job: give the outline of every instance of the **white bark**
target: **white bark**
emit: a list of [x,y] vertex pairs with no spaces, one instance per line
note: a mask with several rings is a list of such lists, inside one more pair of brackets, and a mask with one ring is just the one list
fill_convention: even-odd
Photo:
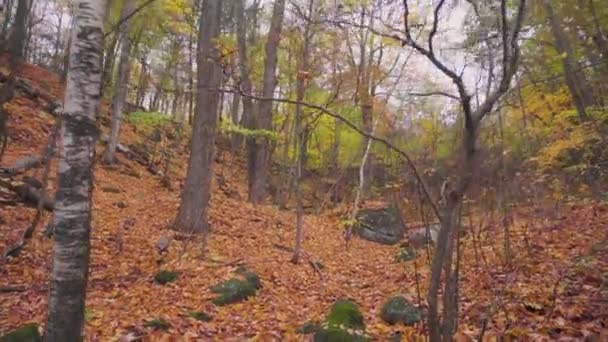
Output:
[[81,341],[84,322],[84,312],[90,248],[90,232],[92,201],[93,167],[97,134],[96,115],[99,107],[102,70],[103,36],[103,22],[106,5],[106,0],[79,0],[76,5],[75,26],[72,34],[64,109],[64,118],[61,130],[61,138],[55,210],[54,216],[55,240],[53,263],[50,285],[48,317],[45,336],[45,341]]

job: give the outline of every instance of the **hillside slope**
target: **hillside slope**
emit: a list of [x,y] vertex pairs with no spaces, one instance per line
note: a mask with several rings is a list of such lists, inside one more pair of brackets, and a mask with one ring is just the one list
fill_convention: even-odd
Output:
[[[120,154],[118,167],[107,168],[98,163],[95,170],[95,182],[91,266],[87,299],[86,341],[116,340],[128,333],[154,340],[169,336],[203,340],[238,340],[255,336],[262,340],[305,340],[294,331],[306,321],[323,319],[330,305],[338,298],[351,298],[362,307],[370,336],[375,340],[387,340],[394,332],[419,333],[423,327],[387,326],[379,317],[381,306],[388,297],[402,293],[417,302],[419,285],[423,299],[428,280],[427,256],[422,252],[416,262],[398,263],[394,262],[399,246],[387,247],[356,239],[345,249],[339,219],[332,213],[305,216],[304,249],[307,256],[323,264],[320,275],[307,261],[295,266],[288,261],[292,255],[281,247],[293,245],[295,214],[268,206],[254,206],[245,202],[245,171],[241,161],[227,151],[218,154],[215,170],[239,196],[229,196],[215,183],[211,206],[211,233],[206,242],[198,236],[174,238],[174,233],[167,228],[176,214],[181,191],[168,189],[144,167]],[[608,204],[586,202],[568,205],[555,220],[532,210],[518,211],[511,233],[515,257],[506,267],[501,260],[502,228],[489,222],[479,236],[481,248],[473,248],[474,234],[469,234],[463,244],[460,337],[475,336],[485,322],[488,336],[507,333],[513,336],[541,338],[604,336],[608,323],[608,235]],[[53,242],[42,235],[48,214],[21,254],[0,266],[0,287],[17,289],[0,294],[0,334],[28,322],[44,324]],[[26,155],[39,153],[45,145],[53,120],[32,100],[21,96],[9,103],[11,144],[2,163],[8,165]],[[245,265],[260,276],[263,286],[256,296],[242,303],[219,307],[212,304],[210,286],[230,277],[239,265]],[[12,244],[31,221],[35,210],[21,205],[0,207],[0,251]],[[60,99],[62,92],[57,77],[36,67],[26,65],[22,75]],[[165,286],[153,283],[153,277],[160,269],[179,271],[178,280]],[[170,239],[168,253],[160,267],[156,244],[163,236]],[[145,321],[163,317],[171,326],[166,332],[145,327]],[[188,317],[188,311],[203,311],[213,316],[211,322],[201,322]],[[121,138],[127,142],[138,137],[127,124]],[[181,168],[177,174],[184,177],[185,159],[176,162]]]

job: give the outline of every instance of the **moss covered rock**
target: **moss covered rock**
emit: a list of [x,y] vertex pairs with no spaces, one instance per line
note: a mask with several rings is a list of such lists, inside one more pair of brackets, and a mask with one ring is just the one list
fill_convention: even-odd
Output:
[[223,305],[230,304],[242,301],[256,294],[256,291],[262,287],[262,283],[260,277],[255,273],[250,271],[244,266],[239,266],[235,272],[237,276],[211,287],[210,290],[218,295],[213,301],[214,304],[219,305]]
[[237,279],[233,278],[211,287],[211,291],[219,295],[213,299],[213,303],[217,305],[223,305],[230,304],[242,301],[251,296],[254,296],[256,292],[256,288],[254,284],[246,280]]
[[36,324],[28,324],[12,331],[5,335],[0,337],[0,342],[35,342],[42,341],[42,339]]
[[367,341],[368,339],[364,336],[365,330],[365,325],[363,316],[358,307],[355,303],[349,300],[337,300],[332,306],[329,313],[326,318],[321,327],[315,334],[313,340],[316,342],[332,342]]
[[154,281],[158,284],[164,285],[174,281],[178,278],[179,274],[179,273],[175,271],[170,271],[164,270],[157,273],[154,278]]
[[333,304],[327,317],[326,322],[329,327],[335,327],[359,330],[365,330],[365,325],[363,316],[358,307],[353,301],[343,299],[337,301]]
[[422,320],[422,313],[420,309],[407,301],[405,297],[401,296],[396,296],[387,300],[383,306],[381,313],[381,318],[386,322],[392,325],[400,322],[406,325],[413,325]]

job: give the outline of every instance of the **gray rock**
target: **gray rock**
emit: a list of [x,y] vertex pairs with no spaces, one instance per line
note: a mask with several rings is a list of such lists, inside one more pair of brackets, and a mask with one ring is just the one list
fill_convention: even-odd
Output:
[[422,320],[422,313],[420,309],[407,301],[405,297],[401,296],[396,296],[387,300],[382,308],[381,317],[384,321],[392,325],[400,322],[406,325],[410,326]]
[[427,228],[425,227],[408,230],[407,235],[407,239],[410,245],[415,248],[420,248],[425,246],[430,243],[434,245],[437,241],[438,234],[441,227],[440,224],[431,224],[429,227],[429,233],[427,236]]
[[356,220],[358,221],[353,227],[353,231],[362,238],[374,242],[390,245],[396,244],[403,239],[406,230],[404,225],[401,220],[397,211],[393,206],[388,208],[374,209],[364,209],[360,210]]

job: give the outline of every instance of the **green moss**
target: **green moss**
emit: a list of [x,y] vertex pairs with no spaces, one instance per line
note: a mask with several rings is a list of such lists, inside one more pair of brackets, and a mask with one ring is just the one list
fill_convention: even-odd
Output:
[[172,282],[176,280],[179,274],[179,272],[173,271],[168,271],[164,270],[157,273],[154,278],[154,281],[159,284],[164,285],[168,283]]
[[194,319],[204,322],[208,322],[212,320],[213,318],[212,316],[204,312],[196,311],[191,311],[187,313],[187,316]]
[[326,320],[328,327],[333,328],[339,328],[361,330],[365,330],[365,325],[363,316],[355,303],[349,300],[338,300],[331,308]]
[[381,313],[381,318],[386,322],[392,325],[400,322],[406,325],[413,325],[422,320],[422,313],[420,309],[407,301],[403,296],[396,296],[387,300],[383,306]]
[[0,337],[0,342],[32,342],[43,341],[39,332],[37,324],[28,324],[12,331],[5,335]]
[[251,296],[254,296],[256,292],[256,288],[255,285],[248,281],[233,278],[223,282],[211,287],[211,291],[219,295],[213,299],[213,303],[217,305],[224,305],[239,302],[244,300]]
[[414,248],[410,246],[406,246],[408,247],[402,247],[399,251],[395,258],[397,262],[398,261],[410,261],[415,259],[416,257],[416,252]]
[[155,318],[145,323],[144,326],[159,330],[166,330],[170,328],[172,326],[167,321],[162,318]]

